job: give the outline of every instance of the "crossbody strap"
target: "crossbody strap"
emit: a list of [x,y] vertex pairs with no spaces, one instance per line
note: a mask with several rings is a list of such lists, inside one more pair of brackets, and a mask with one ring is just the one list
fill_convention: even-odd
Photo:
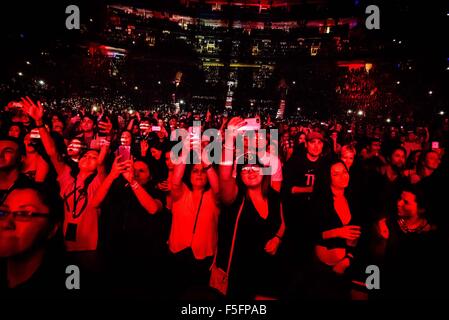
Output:
[[228,262],[227,271],[226,271],[229,276],[229,274],[231,265],[233,254],[235,243],[238,226],[239,221],[245,202],[245,197],[244,197],[237,216],[235,225],[234,230],[231,248]]

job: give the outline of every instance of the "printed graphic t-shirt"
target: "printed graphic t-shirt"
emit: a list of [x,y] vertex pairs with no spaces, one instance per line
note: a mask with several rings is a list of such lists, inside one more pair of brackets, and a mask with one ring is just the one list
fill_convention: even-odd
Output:
[[66,251],[89,251],[97,249],[98,233],[98,219],[100,211],[92,206],[92,199],[101,184],[102,179],[98,174],[89,185],[86,192],[83,192],[84,185],[84,181],[79,180],[75,181],[74,177],[70,175],[70,167],[66,166],[64,172],[57,178],[60,186],[60,193],[64,203],[64,216],[63,231],[65,242]]

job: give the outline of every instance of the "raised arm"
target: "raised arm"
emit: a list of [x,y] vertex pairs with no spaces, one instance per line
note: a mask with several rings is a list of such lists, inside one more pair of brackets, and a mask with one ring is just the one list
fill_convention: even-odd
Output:
[[58,175],[62,173],[67,165],[63,161],[59,153],[58,152],[54,141],[50,134],[49,130],[46,128],[43,121],[44,109],[42,105],[39,100],[36,105],[29,97],[22,98],[24,111],[35,121],[36,126],[39,130],[39,132],[43,146],[51,161]]
[[106,175],[105,164],[106,157],[108,156],[110,149],[110,142],[112,139],[112,124],[109,118],[110,117],[106,117],[106,121],[101,121],[98,125],[100,132],[106,135],[106,141],[101,145],[100,150],[98,161],[98,174],[103,177],[107,176]]
[[[188,149],[184,148],[181,154],[181,158],[177,160],[179,161],[174,166],[173,175],[171,183],[171,194],[174,201],[180,198],[183,192],[183,190],[184,186],[182,181],[185,170],[186,165],[186,161],[188,154]],[[171,154],[172,160],[175,157]]]
[[230,120],[228,124],[227,129],[225,133],[225,140],[223,148],[222,157],[222,161],[219,167],[219,174],[220,196],[221,202],[228,205],[233,203],[237,195],[238,191],[238,187],[235,178],[232,176],[234,160],[234,152],[235,150],[234,141],[237,135],[237,129],[244,125],[244,121],[240,117],[235,117]]
[[148,213],[153,215],[162,210],[163,206],[161,201],[152,197],[138,182],[134,180],[134,170],[132,160],[130,160],[128,168],[125,173],[122,174],[124,178],[128,181],[132,190],[139,202],[142,206]]
[[115,159],[110,172],[103,181],[101,185],[95,194],[92,200],[92,204],[94,208],[100,207],[105,198],[109,191],[112,184],[120,175],[120,174],[125,173],[127,168],[130,164],[126,162],[120,162],[120,155],[115,158]]
[[47,162],[40,156],[39,155],[37,162],[36,172],[35,181],[39,183],[40,183],[44,182],[46,178],[49,171],[49,167]]

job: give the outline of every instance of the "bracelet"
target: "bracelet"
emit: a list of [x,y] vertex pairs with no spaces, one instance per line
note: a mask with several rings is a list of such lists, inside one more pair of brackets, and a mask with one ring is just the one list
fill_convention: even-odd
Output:
[[224,149],[235,151],[234,150],[236,149],[234,147],[230,148],[226,146],[226,144],[223,145]]
[[279,239],[281,241],[282,241],[282,237],[276,234],[275,237]]
[[134,190],[138,189],[139,185],[137,181],[134,182],[134,183],[129,186]]

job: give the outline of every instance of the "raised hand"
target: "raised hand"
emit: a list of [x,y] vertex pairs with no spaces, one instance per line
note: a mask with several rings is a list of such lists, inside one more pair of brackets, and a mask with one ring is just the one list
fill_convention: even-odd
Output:
[[126,168],[125,172],[122,173],[122,175],[131,185],[134,181],[134,173],[133,160],[128,160],[124,162]]
[[141,152],[141,156],[144,157],[147,155],[147,152],[149,148],[149,145],[147,141],[145,140],[141,140],[140,142]]
[[115,179],[117,178],[122,174],[126,173],[127,170],[129,165],[125,160],[125,162],[121,162],[120,159],[122,158],[121,155],[118,155],[115,159],[111,168],[110,175]]
[[99,131],[104,134],[109,135],[111,134],[113,125],[112,124],[109,118],[110,117],[106,117],[106,121],[100,121],[98,124]]
[[28,96],[24,98],[22,96],[21,100],[23,105],[23,109],[31,118],[37,122],[42,120],[44,113],[44,109],[40,101],[37,101],[37,104],[35,103]]

